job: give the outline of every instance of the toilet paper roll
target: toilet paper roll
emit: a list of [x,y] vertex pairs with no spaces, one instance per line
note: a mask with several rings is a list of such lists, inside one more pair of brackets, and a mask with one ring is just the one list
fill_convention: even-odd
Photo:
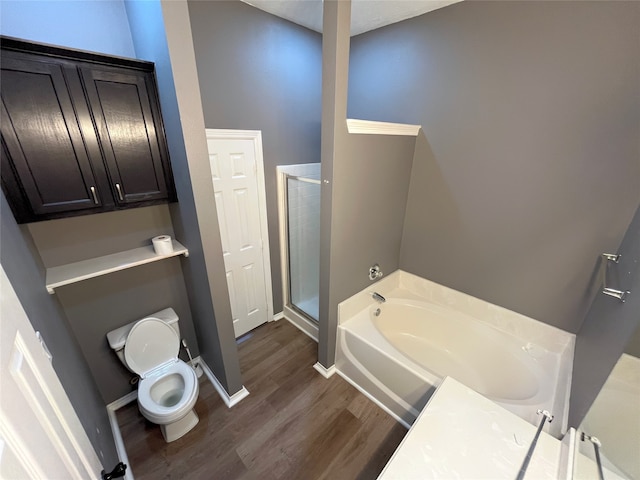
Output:
[[171,237],[167,235],[155,236],[157,237],[152,238],[153,247],[157,255],[167,255],[173,252],[173,248],[172,241]]

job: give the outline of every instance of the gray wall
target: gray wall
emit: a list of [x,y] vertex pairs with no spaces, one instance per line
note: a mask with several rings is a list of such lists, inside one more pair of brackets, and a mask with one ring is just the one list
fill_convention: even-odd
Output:
[[[71,330],[78,342],[106,405],[135,389],[128,383],[133,374],[127,371],[110,348],[106,339],[106,333],[113,329],[167,307],[172,307],[178,313],[182,337],[186,338],[193,355],[199,355],[199,351],[180,262],[177,257],[87,280],[57,289],[56,295],[65,311]],[[149,244],[152,237],[162,234],[174,236],[168,205],[161,205],[122,211],[33,223],[28,226],[45,268],[127,250]]]
[[179,203],[171,205],[170,211],[176,235],[184,239],[190,250],[190,256],[182,262],[194,323],[202,356],[228,393],[233,394],[243,388],[235,340],[218,223],[210,174],[201,103],[187,6],[186,1],[156,1],[150,2],[126,1],[126,7],[136,52],[141,57],[155,62],[161,103]]
[[400,268],[572,332],[577,332],[595,291],[590,282],[600,252],[616,249],[640,200],[640,171],[638,134],[640,130],[640,2],[464,2],[352,38],[348,113],[350,117],[422,124],[424,135],[419,138],[411,178],[400,260]]
[[[631,291],[624,303],[614,298],[599,294],[594,300],[576,339],[569,410],[569,426],[579,426],[619,358],[636,332],[640,330],[640,208],[638,208],[620,246],[608,253],[619,253],[621,256],[619,264],[608,263],[607,267],[607,284],[611,287]],[[602,277],[598,276],[593,280],[598,288],[601,284]]]
[[326,357],[320,357],[322,365],[328,366],[334,364],[337,327],[337,307],[339,303],[372,284],[368,277],[369,268],[377,262],[384,274],[388,274],[400,268],[400,251],[404,216],[416,137],[365,135],[347,135],[337,151],[333,168],[333,195],[331,215],[331,239],[330,299],[326,316],[319,316],[329,328],[326,345],[320,336],[320,350]]
[[282,288],[277,210],[276,181],[276,165],[320,162],[321,70],[321,35],[236,0],[232,1],[188,1],[206,128],[262,130],[274,311],[282,311]]
[[324,1],[324,9],[322,155],[321,244],[319,350],[319,360],[326,368],[334,364],[337,321],[337,304],[369,285],[368,268],[378,262],[384,272],[390,273],[398,268],[404,215],[416,137],[368,135],[352,135],[347,133],[346,118],[349,47],[350,3],[342,1]]
[[17,225],[3,194],[0,194],[0,261],[34,329],[40,331],[53,357],[53,366],[95,450],[105,467],[109,469],[118,462],[118,458],[105,405],[79,346],[71,330],[64,311],[55,295],[49,295],[45,288],[45,268],[40,259],[27,227]]

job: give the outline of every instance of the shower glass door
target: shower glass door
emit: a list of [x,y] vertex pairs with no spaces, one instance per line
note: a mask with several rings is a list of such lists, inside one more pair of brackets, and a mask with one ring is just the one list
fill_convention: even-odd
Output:
[[292,176],[287,174],[287,214],[289,270],[289,299],[292,307],[303,313],[309,318],[317,322],[319,310],[319,268],[320,246],[320,196],[321,188],[319,179]]

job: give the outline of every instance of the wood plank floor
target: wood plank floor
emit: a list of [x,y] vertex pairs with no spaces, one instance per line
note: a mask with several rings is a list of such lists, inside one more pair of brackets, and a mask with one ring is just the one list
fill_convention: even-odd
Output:
[[406,433],[405,428],[336,374],[327,381],[312,368],[317,358],[317,344],[285,320],[263,325],[240,340],[239,352],[244,384],[251,394],[232,409],[227,408],[205,376],[201,378],[199,399],[195,407],[200,423],[183,438],[169,444],[164,442],[159,427],[146,421],[140,414],[135,402],[119,410],[117,416],[132,470],[136,479],[261,479],[297,479],[367,480],[376,478]]

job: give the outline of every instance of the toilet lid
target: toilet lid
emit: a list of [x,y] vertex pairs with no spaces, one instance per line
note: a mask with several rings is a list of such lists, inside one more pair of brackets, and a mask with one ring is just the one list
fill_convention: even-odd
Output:
[[124,351],[125,360],[130,369],[136,373],[141,375],[170,360],[177,358],[179,351],[179,338],[175,330],[163,321],[157,318],[149,317],[139,321],[134,325],[129,333],[125,344]]

